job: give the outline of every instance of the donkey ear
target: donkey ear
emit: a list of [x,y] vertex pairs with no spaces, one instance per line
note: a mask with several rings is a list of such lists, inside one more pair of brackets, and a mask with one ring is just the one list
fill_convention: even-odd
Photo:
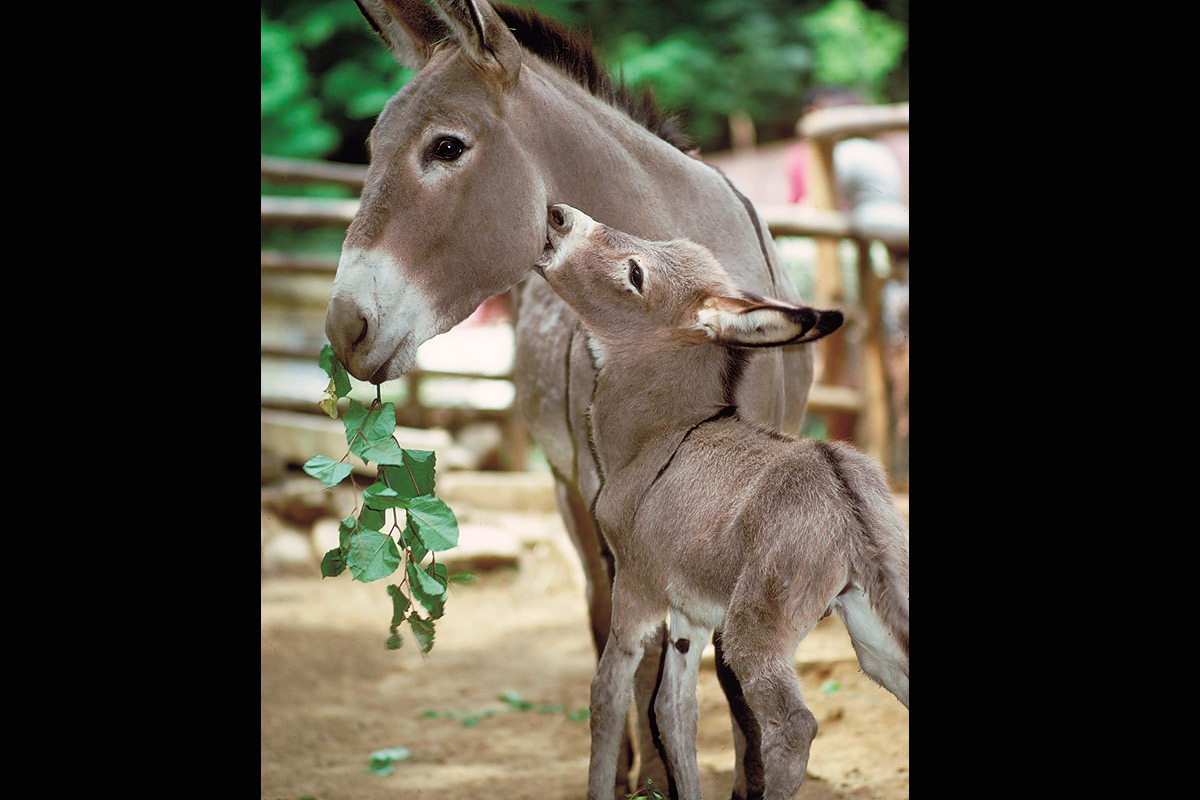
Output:
[[742,293],[741,296],[713,295],[702,302],[696,313],[696,321],[713,341],[727,346],[766,347],[815,341],[837,330],[843,322],[843,313],[837,310],[819,310],[761,297],[750,293]]
[[451,36],[451,30],[444,20],[423,0],[355,0],[361,12],[401,65],[418,72],[429,59],[432,45]]
[[514,85],[519,74],[521,62],[521,47],[512,33],[488,0],[432,0],[438,11],[450,26],[459,45],[474,64],[489,70],[497,70],[505,87]]

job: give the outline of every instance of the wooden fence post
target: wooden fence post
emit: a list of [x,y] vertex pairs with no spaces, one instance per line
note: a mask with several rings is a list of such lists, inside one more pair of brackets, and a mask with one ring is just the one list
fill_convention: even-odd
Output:
[[870,255],[870,242],[861,238],[856,240],[858,253],[858,270],[863,318],[863,332],[861,344],[864,411],[861,422],[865,434],[859,437],[868,453],[876,458],[890,475],[891,471],[890,396],[884,358],[882,322],[882,298],[884,282],[873,270]]
[[[815,238],[816,250],[816,281],[815,294],[818,307],[846,307],[846,293],[838,256],[839,239],[820,236]],[[830,139],[809,139],[808,146],[810,164],[808,178],[810,195],[816,211],[836,212],[836,194],[833,155],[834,142]],[[847,356],[846,337],[854,320],[850,316],[849,323],[841,335],[828,338],[822,341],[823,368],[817,379],[821,384],[835,386],[844,385]],[[855,415],[833,409],[827,413],[828,435],[833,439],[850,440],[854,438]]]

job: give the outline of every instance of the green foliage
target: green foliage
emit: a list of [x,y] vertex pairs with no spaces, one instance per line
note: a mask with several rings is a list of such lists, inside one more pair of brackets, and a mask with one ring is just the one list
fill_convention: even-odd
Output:
[[[650,84],[665,109],[683,114],[689,132],[705,151],[727,147],[727,119],[735,112],[750,114],[763,140],[790,135],[800,114],[803,91],[817,84],[838,83],[856,90],[875,102],[907,100],[907,0],[885,0],[882,11],[869,10],[861,0],[700,0],[694,3],[647,3],[642,0],[511,0],[514,4],[533,8],[568,26],[592,31],[596,46],[613,73],[635,86]],[[266,154],[366,163],[364,143],[377,113],[413,73],[397,64],[351,0],[262,0],[261,151]]]
[[[377,480],[362,489],[362,503],[356,515],[340,520],[338,546],[325,553],[320,566],[322,577],[335,577],[348,569],[356,581],[373,582],[401,572],[401,583],[386,587],[394,603],[387,648],[396,650],[404,644],[397,630],[406,621],[421,651],[427,654],[433,647],[435,636],[434,621],[443,617],[450,580],[445,565],[436,562],[436,553],[451,549],[458,543],[458,523],[453,511],[434,495],[436,458],[434,452],[401,448],[394,438],[395,414],[393,403],[381,403],[378,396],[369,408],[352,398],[342,416],[349,453],[337,461],[323,454],[312,457],[303,470],[329,488],[353,474],[347,459],[350,452],[377,465]],[[329,345],[324,346],[318,363],[330,376],[330,384],[319,404],[333,419],[338,417],[338,400],[350,392],[350,379]],[[404,526],[399,523],[399,511],[405,511]],[[428,614],[422,617],[416,604]],[[430,563],[421,565],[427,555]]]
[[394,772],[394,764],[399,761],[406,760],[411,756],[411,752],[405,747],[399,746],[370,753],[368,771],[373,774],[384,776]]
[[889,73],[897,67],[907,39],[905,27],[882,13],[867,10],[860,0],[822,0],[818,2],[782,2],[778,0],[710,0],[676,8],[653,4],[618,4],[620,21],[607,14],[606,27],[622,26],[607,48],[610,62],[632,84],[650,83],[663,106],[683,113],[690,133],[706,150],[723,146],[728,117],[737,112],[748,114],[755,122],[762,139],[790,136],[802,110],[801,99],[806,89],[819,84],[840,83],[875,100],[884,100]]
[[413,73],[397,64],[351,0],[261,0],[262,55],[260,148],[263,154],[302,158],[318,158],[365,163],[363,144],[377,114]]
[[823,8],[806,18],[803,26],[815,51],[813,78],[816,83],[860,87],[869,94],[876,94],[898,62],[908,40],[905,28],[881,13],[866,10],[859,0],[833,0]]
[[298,47],[293,35],[288,29],[268,22],[264,19],[261,25],[261,88],[260,92],[262,153],[301,158],[315,158],[331,151],[340,141],[339,131],[322,117],[322,105],[312,92],[312,82],[303,53]]

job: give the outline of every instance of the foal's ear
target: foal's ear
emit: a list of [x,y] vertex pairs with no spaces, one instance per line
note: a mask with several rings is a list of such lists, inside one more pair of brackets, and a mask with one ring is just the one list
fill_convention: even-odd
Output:
[[521,47],[512,33],[488,0],[433,0],[433,4],[452,29],[456,40],[470,60],[477,65],[498,74],[504,86],[509,87],[515,84],[520,71],[521,59]]
[[452,32],[447,23],[423,0],[355,0],[361,12],[401,65],[418,72],[428,61],[433,44],[450,36]]
[[712,340],[723,345],[749,347],[766,347],[815,341],[837,330],[843,324],[843,313],[837,310],[821,310],[761,297],[747,292],[738,296],[712,295],[702,302],[696,313],[696,321]]

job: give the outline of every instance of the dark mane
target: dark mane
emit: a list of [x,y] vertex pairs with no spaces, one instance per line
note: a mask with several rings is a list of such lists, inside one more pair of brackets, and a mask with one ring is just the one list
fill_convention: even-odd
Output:
[[645,128],[681,151],[687,152],[694,146],[684,131],[677,115],[665,115],[658,106],[648,85],[639,95],[621,82],[614,84],[595,52],[590,34],[567,29],[556,21],[538,14],[531,9],[517,8],[494,2],[495,9],[525,49],[562,70],[577,81],[594,96],[622,111]]

